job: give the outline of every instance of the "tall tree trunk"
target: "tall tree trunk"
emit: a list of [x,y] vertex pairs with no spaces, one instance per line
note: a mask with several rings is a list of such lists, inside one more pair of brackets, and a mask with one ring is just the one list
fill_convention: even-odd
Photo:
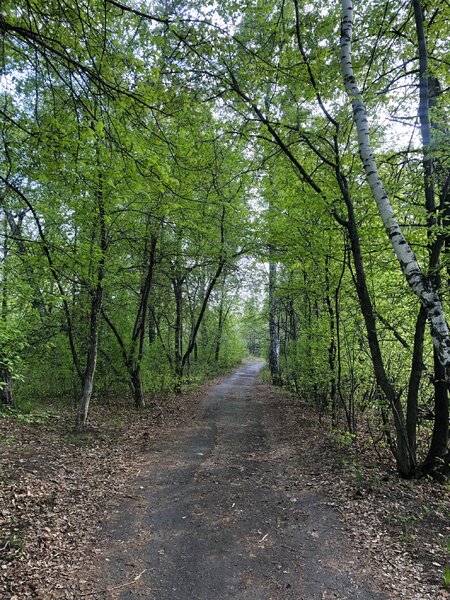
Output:
[[281,371],[280,366],[280,336],[278,318],[278,305],[276,297],[276,284],[277,272],[276,263],[271,260],[269,264],[269,288],[268,290],[269,296],[269,367],[273,385],[278,386],[282,385]]
[[88,415],[89,407],[92,395],[97,362],[100,313],[102,308],[103,294],[103,285],[107,244],[107,237],[105,217],[105,211],[103,191],[103,183],[99,172],[99,178],[97,194],[98,210],[98,217],[100,233],[100,248],[101,254],[98,263],[96,276],[97,280],[97,284],[92,296],[89,327],[87,361],[81,396],[78,403],[75,426],[77,431],[81,431],[85,427]]
[[141,368],[144,352],[144,347],[146,331],[146,321],[149,310],[148,305],[152,287],[154,268],[156,257],[156,248],[157,240],[156,236],[152,235],[150,241],[150,245],[149,254],[147,258],[147,265],[140,291],[140,298],[136,313],[136,315],[130,344],[128,348],[125,342],[117,327],[103,308],[101,310],[102,316],[110,328],[120,347],[124,365],[128,373],[128,383],[134,402],[135,408],[145,408],[145,402],[142,382],[141,379]]
[[[419,57],[419,116],[423,150],[424,187],[427,215],[430,257],[430,277],[436,288],[440,287],[441,279],[437,270],[439,258],[442,246],[442,239],[431,241],[433,234],[432,228],[436,223],[436,203],[435,196],[434,163],[431,148],[433,133],[430,109],[436,102],[436,98],[432,98],[430,92],[432,85],[429,69],[427,45],[422,6],[420,0],[412,0],[415,20]],[[422,473],[432,473],[436,470],[438,475],[442,469],[442,461],[448,453],[449,429],[448,387],[445,379],[445,369],[438,359],[437,351],[435,346],[433,355],[434,362],[435,413],[432,438],[429,450],[424,463],[421,467]]]
[[191,332],[187,348],[183,355],[181,364],[182,374],[184,365],[186,364],[189,359],[191,354],[195,347],[198,333],[212,292],[216,284],[222,273],[225,264],[225,260],[223,256],[221,256],[215,272],[213,276],[209,282],[204,295],[200,309]]
[[[343,0],[342,6],[341,53],[341,66],[345,88],[352,101],[353,115],[358,135],[359,150],[366,177],[377,205],[380,216],[394,251],[408,284],[419,299],[426,313],[430,326],[433,343],[438,359],[444,370],[444,380],[448,383],[450,379],[450,336],[442,304],[436,286],[431,279],[424,276],[393,212],[388,195],[382,182],[372,150],[366,108],[353,73],[351,49],[353,22],[353,10],[351,0]],[[428,200],[434,193],[432,187],[432,160],[429,154],[429,146],[431,139],[431,130],[428,111],[428,91],[426,47],[420,3],[414,2],[414,6],[419,44],[420,81],[421,93],[420,113],[424,150],[425,192]],[[448,399],[445,414],[439,416],[446,419],[445,427],[448,444]],[[436,424],[438,431],[443,432],[443,424]],[[443,447],[440,443],[437,447]]]
[[[6,357],[0,347],[0,406],[14,406],[13,393],[13,383],[11,374],[8,365],[6,361]],[[3,263],[2,284],[1,320],[6,325],[8,313],[8,271],[7,258],[9,250],[8,245],[8,236],[7,223],[5,218],[4,227]]]
[[[101,308],[103,293],[102,281],[103,277],[103,267],[99,267],[98,282],[91,304],[91,309],[89,326],[88,347],[87,361],[81,397],[80,396],[76,418],[76,427],[77,431],[81,431],[86,424],[90,402],[93,391],[94,380],[97,362],[98,348],[99,315]],[[105,259],[101,258],[101,262]]]
[[423,355],[424,338],[426,322],[426,312],[423,306],[420,307],[416,322],[413,349],[412,361],[408,386],[406,417],[406,423],[409,447],[413,457],[416,458],[417,452],[417,434],[418,412],[418,400],[419,388],[424,368]]
[[391,408],[396,432],[397,445],[395,452],[398,472],[405,477],[410,477],[414,474],[416,466],[408,444],[408,438],[402,404],[400,398],[388,376],[385,367],[379,341],[374,310],[368,289],[361,248],[353,205],[345,178],[342,174],[338,173],[338,178],[347,209],[348,221],[343,222],[339,217],[340,222],[346,225],[348,233],[353,261],[355,267],[356,287],[358,297],[365,324],[369,347],[376,380]]
[[335,317],[331,297],[329,273],[329,258],[327,254],[325,261],[325,292],[326,304],[329,318],[330,338],[328,350],[328,354],[330,375],[330,399],[332,422],[333,427],[336,427],[337,411],[337,389],[335,368],[336,356],[335,323]]
[[174,360],[173,360],[175,380],[175,392],[181,392],[181,379],[183,375],[183,323],[182,319],[183,295],[183,278],[177,277],[172,281],[176,310],[176,315],[174,333]]
[[148,251],[147,266],[143,284],[140,291],[140,299],[133,329],[128,361],[130,373],[130,378],[132,393],[134,400],[135,408],[145,408],[145,401],[143,393],[143,387],[140,374],[144,351],[149,298],[152,290],[154,270],[156,255],[157,237],[153,234],[150,239],[150,247]]
[[444,368],[440,362],[436,350],[434,350],[434,368],[435,408],[434,423],[431,441],[428,453],[424,462],[421,466],[421,473],[426,474],[431,474],[436,477],[440,478],[446,469],[448,460],[449,411],[448,392],[448,384],[445,378],[445,372]]
[[217,333],[216,341],[215,345],[214,360],[215,365],[218,366],[219,364],[221,345],[223,333],[224,309],[224,292],[226,277],[225,275],[222,279],[220,294],[219,311]]
[[226,211],[226,206],[223,204],[222,209],[220,225],[220,252],[217,267],[206,288],[198,315],[190,334],[188,344],[186,350],[182,356],[181,365],[181,371],[180,375],[182,375],[185,364],[189,361],[191,354],[195,347],[197,340],[197,336],[205,314],[211,294],[215,287],[222,273],[226,262],[225,247],[226,227],[225,229]]

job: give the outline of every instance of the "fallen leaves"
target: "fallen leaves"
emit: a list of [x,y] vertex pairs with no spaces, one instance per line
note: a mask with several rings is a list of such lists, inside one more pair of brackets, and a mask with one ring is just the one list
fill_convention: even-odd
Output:
[[[139,495],[129,494],[127,483],[138,476],[147,452],[161,435],[161,419],[150,412],[138,416],[124,408],[117,419],[116,407],[97,408],[92,423],[110,423],[95,428],[87,435],[78,438],[67,434],[72,415],[67,414],[39,426],[0,420],[1,447],[2,485],[0,489],[0,598],[7,600],[72,600],[97,594],[88,568],[99,554],[102,519],[123,496],[140,502]],[[326,504],[337,510],[361,557],[361,563],[354,566],[375,579],[391,599],[426,600],[449,600],[450,594],[441,587],[443,571],[448,560],[444,544],[450,540],[450,501],[448,489],[426,481],[409,482],[398,479],[387,461],[380,465],[376,457],[360,447],[341,448],[329,437],[312,409],[284,392],[273,394],[268,387],[265,392],[272,400],[283,404],[283,421],[277,425],[286,439],[289,453],[285,460],[286,497],[292,507],[292,518],[306,520],[309,514],[295,510],[297,488],[302,487],[318,491],[326,497]],[[164,429],[175,428],[180,421],[192,419],[195,412],[194,404],[182,396],[161,401]],[[267,531],[260,531],[257,543],[263,545],[272,539]],[[122,583],[126,586],[135,584],[143,573],[139,573]],[[110,411],[119,422],[126,422],[127,426],[112,426]],[[233,502],[233,517],[241,514]],[[312,529],[311,535],[315,540],[320,536]]]
[[[67,412],[40,425],[16,422],[12,419],[0,419],[0,439],[8,441],[0,444],[2,484],[0,488],[0,597],[5,600],[74,600],[92,586],[89,582],[89,568],[98,553],[98,541],[101,535],[101,521],[121,496],[127,496],[126,482],[139,474],[140,466],[148,446],[157,438],[160,419],[150,411],[142,413],[137,417],[135,411],[121,406],[94,408],[90,432],[77,437],[69,433],[73,415]],[[163,408],[166,428],[171,428],[184,419],[190,418],[196,399],[168,397],[159,402]],[[114,420],[128,425],[113,425],[110,409],[114,410]]]
[[342,447],[327,432],[323,423],[319,424],[314,409],[294,397],[277,395],[277,401],[284,403],[282,427],[290,444],[296,445],[299,457],[294,468],[288,469],[285,475],[293,480],[303,473],[303,480],[300,485],[320,492],[328,498],[327,504],[337,510],[361,557],[361,564],[367,564],[373,578],[389,598],[415,600],[449,600],[450,593],[442,587],[444,567],[449,563],[449,555],[444,542],[450,543],[450,489],[426,480],[408,481],[399,479],[387,453],[382,463],[361,435],[360,444]]

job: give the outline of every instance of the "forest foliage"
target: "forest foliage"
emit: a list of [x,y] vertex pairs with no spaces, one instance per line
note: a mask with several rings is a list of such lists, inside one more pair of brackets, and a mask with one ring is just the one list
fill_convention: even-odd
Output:
[[446,319],[449,273],[449,200],[450,181],[448,4],[437,1],[373,2],[337,3],[288,1],[226,2],[78,0],[6,0],[2,5],[0,205],[1,269],[0,359],[2,404],[23,406],[36,399],[74,401],[78,430],[86,425],[91,398],[129,392],[137,408],[150,404],[158,391],[229,369],[249,353],[268,357],[273,383],[286,385],[330,415],[333,426],[355,435],[364,424],[393,451],[400,475],[430,474],[441,479],[448,469],[450,339]]

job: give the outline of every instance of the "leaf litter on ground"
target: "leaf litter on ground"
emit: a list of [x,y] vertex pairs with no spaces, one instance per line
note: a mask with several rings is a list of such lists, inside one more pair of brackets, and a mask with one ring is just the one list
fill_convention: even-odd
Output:
[[[92,570],[101,546],[102,523],[105,516],[123,498],[131,495],[129,484],[136,481],[147,460],[149,451],[156,450],[161,433],[176,432],[177,426],[196,418],[198,401],[206,392],[208,386],[202,386],[196,394],[167,396],[158,400],[158,408],[136,413],[125,404],[106,403],[94,405],[88,431],[79,437],[71,433],[72,413],[61,409],[55,419],[50,415],[36,422],[22,422],[12,418],[0,419],[1,476],[0,503],[0,596],[6,600],[38,599],[47,600],[71,600],[90,595],[95,586],[95,574]],[[308,486],[323,494],[328,504],[338,511],[348,533],[379,587],[393,599],[426,600],[447,600],[450,595],[443,587],[443,573],[449,561],[450,527],[450,493],[448,487],[428,481],[405,481],[398,478],[388,455],[379,456],[363,434],[354,443],[342,445],[324,419],[320,424],[316,410],[289,393],[265,386],[258,386],[258,393],[266,395],[269,402],[283,403],[283,422],[273,425],[281,428],[292,459],[286,463],[286,483],[294,495],[297,485]]]

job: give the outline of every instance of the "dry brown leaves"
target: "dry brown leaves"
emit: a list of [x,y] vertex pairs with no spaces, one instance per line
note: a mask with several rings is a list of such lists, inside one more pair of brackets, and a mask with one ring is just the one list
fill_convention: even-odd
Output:
[[175,427],[180,421],[191,418],[197,398],[180,396],[160,399],[158,409],[137,414],[132,409],[110,405],[93,407],[89,430],[80,436],[71,435],[72,416],[68,410],[50,418],[43,424],[18,422],[12,417],[0,419],[0,459],[2,484],[0,490],[0,598],[7,600],[20,600],[28,598],[47,600],[79,598],[84,587],[87,568],[94,558],[104,515],[125,494],[127,482],[138,473],[147,448],[158,437],[160,430]]
[[[81,598],[82,592],[92,588],[88,567],[94,560],[104,515],[127,493],[126,484],[135,478],[146,460],[145,451],[165,431],[176,428],[178,423],[194,418],[196,402],[206,391],[205,387],[194,397],[168,397],[160,401],[160,409],[139,414],[115,404],[93,407],[90,431],[81,437],[68,433],[73,418],[67,413],[48,419],[44,425],[21,424],[11,419],[0,419],[0,452],[2,485],[0,489],[0,597],[6,600],[39,599],[48,600]],[[268,388],[267,395],[282,406],[282,429],[290,444],[297,448],[299,459],[292,467],[292,475],[326,495],[329,503],[338,510],[357,549],[369,559],[373,577],[391,598],[414,600],[448,600],[450,594],[442,588],[442,573],[449,556],[443,545],[450,540],[450,488],[426,481],[401,481],[396,475],[388,456],[380,461],[364,438],[355,446],[344,446],[329,435],[327,422],[319,423],[315,411],[284,392]]]
[[316,411],[293,397],[279,395],[278,401],[284,403],[283,412],[284,426],[296,440],[298,452],[302,457],[299,466],[309,485],[327,496],[329,505],[333,506],[340,514],[348,533],[352,538],[357,549],[368,557],[373,577],[390,598],[414,600],[449,600],[450,593],[443,588],[443,573],[446,564],[450,564],[450,554],[446,545],[450,543],[450,487],[426,480],[405,481],[397,477],[391,456],[386,451],[380,456],[375,452],[369,436],[362,434],[356,444],[342,444],[330,432],[330,424],[323,420],[320,425]]

